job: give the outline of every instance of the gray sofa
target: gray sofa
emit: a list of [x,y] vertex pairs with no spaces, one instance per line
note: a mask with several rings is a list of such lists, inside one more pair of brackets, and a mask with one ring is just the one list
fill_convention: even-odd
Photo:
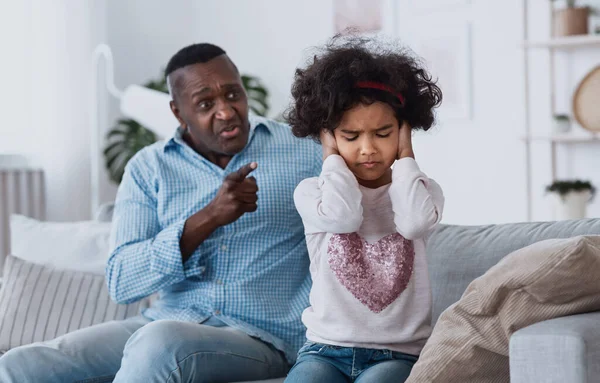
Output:
[[[580,235],[600,235],[600,219],[585,219],[587,220],[478,226],[462,226],[442,225],[432,235],[427,244],[430,271],[433,293],[433,324],[443,311],[458,300],[470,282],[483,274],[505,256],[514,251],[538,241],[554,238],[565,238]],[[514,333],[510,340],[510,383],[587,383],[600,381],[600,312],[592,313],[555,319],[538,323]],[[283,382],[282,378],[262,382],[276,383]]]

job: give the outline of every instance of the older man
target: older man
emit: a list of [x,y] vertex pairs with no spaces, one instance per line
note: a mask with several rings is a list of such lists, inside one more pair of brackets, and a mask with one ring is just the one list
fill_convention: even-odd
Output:
[[293,204],[293,189],[304,178],[317,175],[320,170],[321,148],[313,142],[294,138],[288,126],[266,119],[249,117],[247,96],[237,68],[222,49],[210,44],[197,44],[182,49],[172,57],[166,69],[172,97],[171,109],[180,124],[172,139],[144,148],[129,162],[117,197],[112,234],[114,248],[108,263],[106,275],[111,296],[120,303],[133,302],[158,292],[160,298],[140,316],[120,322],[110,322],[74,332],[51,341],[17,348],[0,357],[0,378],[1,382],[137,382],[223,382],[284,377],[305,337],[300,315],[308,303],[309,265],[302,224]]

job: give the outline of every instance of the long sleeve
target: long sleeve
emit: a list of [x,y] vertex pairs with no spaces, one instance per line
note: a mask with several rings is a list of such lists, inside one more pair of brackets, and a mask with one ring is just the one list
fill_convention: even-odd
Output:
[[306,234],[323,233],[350,233],[358,231],[362,223],[363,213],[361,202],[362,197],[357,180],[345,163],[342,157],[338,155],[331,155],[324,160],[320,176],[303,180],[297,187],[294,193],[294,199],[296,207],[304,222]]
[[410,158],[403,158],[395,163],[392,175],[392,184],[389,190],[396,228],[399,233],[409,240],[424,238],[430,233],[441,220],[444,204],[444,196],[441,188],[434,180],[430,179],[422,172],[414,159]]
[[161,227],[157,214],[157,204],[154,189],[151,185],[152,171],[148,165],[134,159],[128,164],[117,195],[111,235],[111,253],[106,270],[106,277],[110,295],[116,302],[123,303],[133,302],[148,296],[169,285],[180,282],[190,276],[203,274],[204,269],[198,265],[197,253],[183,264],[179,243],[186,220],[180,220],[165,228]]

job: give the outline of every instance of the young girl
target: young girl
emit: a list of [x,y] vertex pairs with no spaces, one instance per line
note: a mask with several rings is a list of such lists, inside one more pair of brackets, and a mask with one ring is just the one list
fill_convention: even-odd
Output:
[[306,69],[297,70],[292,90],[293,100],[287,118],[296,136],[319,139],[323,148],[323,166],[319,177],[306,179],[299,184],[294,194],[295,204],[304,222],[313,282],[309,307],[304,311],[302,319],[307,329],[307,343],[300,349],[296,363],[285,382],[396,382],[404,382],[430,333],[432,301],[425,252],[425,239],[441,219],[444,200],[440,186],[420,171],[414,156],[411,135],[413,129],[429,130],[434,121],[433,109],[441,103],[441,92],[416,59],[406,52],[378,46],[377,41],[352,37],[335,37]]

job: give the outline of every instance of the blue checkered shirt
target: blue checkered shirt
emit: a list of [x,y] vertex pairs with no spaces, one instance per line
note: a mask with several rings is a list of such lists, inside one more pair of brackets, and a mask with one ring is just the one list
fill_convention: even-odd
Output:
[[[117,195],[111,239],[112,249],[106,272],[109,291],[114,300],[121,303],[134,302],[159,291],[159,299],[142,314],[152,320],[165,319],[202,322],[214,316],[226,324],[266,341],[285,353],[290,363],[294,361],[297,351],[305,339],[305,329],[301,321],[301,313],[307,307],[310,287],[309,263],[302,221],[295,208],[293,194],[295,187],[302,179],[319,175],[321,164],[321,148],[311,140],[295,138],[287,125],[256,117],[250,117],[251,128],[248,144],[243,151],[233,157],[226,169],[222,169],[199,155],[184,142],[179,129],[171,140],[156,143],[142,150],[128,163]],[[252,174],[258,183],[258,211],[244,215],[236,221],[218,229],[200,245],[189,259],[183,264],[179,244],[186,219],[204,207],[213,199],[227,174],[252,161],[258,162],[258,167]]]

